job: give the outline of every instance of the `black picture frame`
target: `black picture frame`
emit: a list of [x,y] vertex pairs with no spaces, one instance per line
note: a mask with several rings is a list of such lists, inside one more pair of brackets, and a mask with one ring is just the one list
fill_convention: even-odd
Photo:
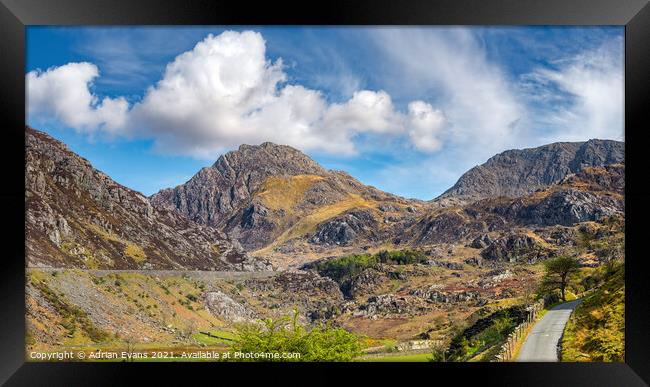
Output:
[[[225,376],[236,377],[240,383],[256,376],[263,382],[296,385],[338,384],[355,379],[366,384],[378,381],[410,384],[416,377],[426,384],[453,382],[460,385],[470,381],[486,384],[505,385],[635,386],[650,383],[650,296],[643,256],[649,210],[650,192],[645,183],[649,168],[644,133],[650,120],[650,7],[647,0],[481,0],[407,1],[369,0],[290,3],[229,1],[79,0],[0,0],[0,103],[3,120],[1,163],[3,173],[0,194],[3,223],[3,253],[0,287],[1,324],[0,335],[0,382],[9,385],[121,385],[136,381],[135,374],[147,375],[146,383],[154,386],[156,378],[166,385],[179,375],[187,386],[191,377],[204,376],[215,382],[221,382]],[[625,25],[625,102],[626,204],[626,363],[534,363],[326,364],[166,364],[25,363],[24,220],[25,27],[31,25],[165,25],[169,24],[200,25],[471,25]]]

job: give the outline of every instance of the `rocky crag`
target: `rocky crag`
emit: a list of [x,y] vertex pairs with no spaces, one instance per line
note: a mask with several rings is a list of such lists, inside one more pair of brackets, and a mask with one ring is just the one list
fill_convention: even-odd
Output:
[[103,173],[93,168],[89,162],[70,151],[64,144],[43,133],[27,127],[25,134],[26,148],[26,264],[32,267],[67,267],[99,269],[189,269],[216,270],[251,270],[270,269],[268,263],[250,257],[221,231],[196,224],[179,213],[155,208],[146,197],[117,183]]
[[624,143],[610,140],[590,140],[586,142],[564,142],[554,143],[535,148],[517,150],[508,150],[492,157],[485,163],[471,169],[461,176],[455,185],[434,200],[440,202],[452,199],[463,202],[470,202],[485,198],[502,196],[511,197],[518,197],[559,182],[570,174],[576,173],[586,167],[601,166],[624,162]]
[[236,239],[248,250],[255,250],[270,246],[277,246],[294,239],[299,238],[307,244],[327,246],[336,246],[356,243],[377,241],[386,238],[385,226],[414,216],[424,202],[405,199],[363,184],[344,172],[327,170],[299,151],[288,146],[264,143],[258,146],[243,145],[237,150],[221,156],[213,166],[202,169],[186,183],[171,189],[162,190],[151,197],[151,203],[157,208],[173,210],[198,223],[220,228]]

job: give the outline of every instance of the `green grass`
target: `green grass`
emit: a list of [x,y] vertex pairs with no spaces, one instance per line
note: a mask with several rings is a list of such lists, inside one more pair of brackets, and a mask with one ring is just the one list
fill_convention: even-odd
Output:
[[[212,336],[206,334],[201,332],[196,333],[191,336],[198,342],[202,344],[209,345],[230,345],[234,341],[236,337],[233,333],[225,331],[213,331],[215,330],[209,332]],[[217,335],[219,337],[213,337]]]
[[624,271],[622,264],[616,272],[611,275],[601,287],[585,298],[573,313],[565,330],[562,341],[562,361],[624,361],[625,302],[624,298],[625,294]]
[[124,253],[124,254],[132,259],[136,262],[139,263],[144,261],[147,259],[146,255],[144,251],[140,246],[130,243],[128,243],[125,248]]

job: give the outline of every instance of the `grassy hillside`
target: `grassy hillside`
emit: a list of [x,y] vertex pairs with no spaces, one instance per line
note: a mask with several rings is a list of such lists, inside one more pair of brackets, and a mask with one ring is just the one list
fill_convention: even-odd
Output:
[[320,207],[310,214],[305,216],[284,232],[269,245],[264,248],[257,251],[257,255],[267,253],[271,251],[276,247],[292,239],[300,237],[316,230],[317,225],[344,212],[354,208],[367,208],[374,209],[377,205],[375,201],[365,199],[361,196],[356,194],[350,194],[347,198],[333,204]]
[[624,298],[625,294],[624,271],[624,266],[620,265],[615,271],[607,276],[603,285],[586,298],[582,304],[576,308],[565,330],[562,342],[562,351],[561,355],[562,361],[624,361],[624,335],[625,307]]
[[[27,286],[26,290],[28,350],[46,350],[53,348],[83,346],[111,347],[129,341],[152,344],[161,343],[163,347],[173,342],[196,344],[190,336],[201,331],[211,331],[226,324],[206,310],[200,297],[204,290],[205,283],[180,275],[160,278],[143,274],[121,273],[94,275],[78,270],[44,271],[32,270],[27,273]],[[225,282],[223,286],[231,286]]]

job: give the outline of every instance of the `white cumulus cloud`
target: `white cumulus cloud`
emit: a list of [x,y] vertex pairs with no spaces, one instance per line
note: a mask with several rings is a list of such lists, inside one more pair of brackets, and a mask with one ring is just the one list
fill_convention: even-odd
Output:
[[433,152],[439,150],[442,144],[439,136],[446,123],[446,118],[443,112],[439,109],[435,109],[429,104],[422,101],[413,101],[408,106],[408,134],[414,146],[422,151]]
[[128,104],[124,98],[112,98],[106,97],[101,100],[89,90],[93,80],[99,76],[98,68],[94,64],[84,62],[80,63],[70,63],[64,66],[49,69],[45,71],[32,71],[26,74],[28,111],[30,115],[37,115],[45,119],[51,119],[58,120],[66,125],[82,131],[91,131],[101,128],[110,132],[124,127],[127,118]]
[[288,83],[281,59],[270,61],[266,55],[266,44],[261,34],[252,31],[240,32],[227,31],[217,36],[210,34],[192,49],[177,56],[166,68],[161,80],[147,89],[142,99],[130,107],[124,98],[99,100],[90,90],[93,81],[99,74],[97,67],[89,63],[72,63],[40,73],[32,72],[27,75],[29,115],[48,115],[76,129],[89,131],[101,129],[153,139],[157,149],[164,152],[210,158],[223,151],[243,143],[257,143],[268,141],[291,145],[303,149],[338,154],[355,154],[354,136],[365,133],[399,136],[406,135],[417,149],[428,152],[437,150],[440,146],[435,136],[440,127],[439,112],[423,101],[414,101],[406,113],[399,112],[385,91],[358,90],[353,93],[350,99],[341,103],[329,103],[320,91]]

